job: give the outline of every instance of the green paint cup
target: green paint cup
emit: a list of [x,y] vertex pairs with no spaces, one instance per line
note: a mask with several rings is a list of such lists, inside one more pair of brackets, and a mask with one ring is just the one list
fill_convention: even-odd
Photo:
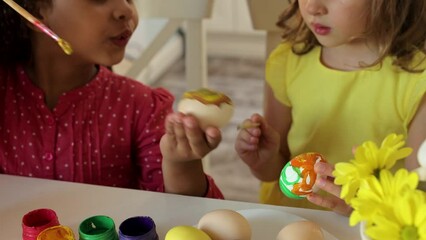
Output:
[[100,216],[93,216],[85,220],[80,224],[79,229],[79,234],[80,240],[118,240],[118,235],[116,230],[114,220],[107,216],[98,215]]

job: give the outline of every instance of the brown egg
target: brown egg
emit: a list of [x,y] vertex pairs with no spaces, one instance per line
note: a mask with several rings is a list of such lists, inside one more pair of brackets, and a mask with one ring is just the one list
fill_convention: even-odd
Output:
[[198,228],[206,233],[214,240],[250,240],[252,233],[251,227],[248,221],[239,213],[235,211],[226,209],[219,209],[207,213],[199,220],[198,224]]
[[324,236],[320,226],[314,222],[310,221],[297,221],[299,222],[294,222],[285,226],[278,234],[276,238],[276,240],[324,240]]

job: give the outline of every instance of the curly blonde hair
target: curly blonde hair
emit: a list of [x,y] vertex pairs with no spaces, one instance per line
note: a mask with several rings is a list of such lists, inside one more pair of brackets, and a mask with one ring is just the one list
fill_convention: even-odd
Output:
[[[364,35],[376,40],[380,50],[380,57],[372,65],[380,64],[386,56],[393,56],[394,60],[393,64],[409,72],[421,72],[425,70],[420,68],[426,57],[426,0],[372,0],[368,9],[366,28]],[[283,33],[282,38],[292,44],[292,49],[295,54],[302,55],[308,52],[316,46],[320,45],[315,36],[304,22],[299,10],[299,5],[298,0],[293,0],[288,7],[281,15],[276,25],[283,29]],[[421,51],[423,57],[416,58]]]

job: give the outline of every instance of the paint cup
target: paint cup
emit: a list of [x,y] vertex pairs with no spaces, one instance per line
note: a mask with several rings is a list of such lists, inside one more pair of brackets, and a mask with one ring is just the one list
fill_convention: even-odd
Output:
[[152,218],[145,216],[137,216],[135,217],[129,218],[122,222],[119,227],[119,240],[159,240],[156,230],[156,226]]
[[88,218],[81,223],[79,227],[79,234],[80,240],[118,240],[118,236],[113,219],[107,216],[93,216]]
[[59,225],[57,226],[50,227],[44,230],[38,235],[37,240],[75,240],[73,232],[70,228],[66,226]]
[[44,230],[50,227],[59,225],[59,221],[55,211],[51,209],[38,209],[31,211],[24,215],[22,219],[22,240],[36,240],[38,235]]

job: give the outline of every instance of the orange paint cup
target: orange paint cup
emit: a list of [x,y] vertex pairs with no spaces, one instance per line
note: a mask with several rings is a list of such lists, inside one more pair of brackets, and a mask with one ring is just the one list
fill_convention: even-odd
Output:
[[75,238],[73,232],[70,228],[66,226],[59,225],[57,226],[50,227],[44,230],[38,235],[37,240],[75,240]]

